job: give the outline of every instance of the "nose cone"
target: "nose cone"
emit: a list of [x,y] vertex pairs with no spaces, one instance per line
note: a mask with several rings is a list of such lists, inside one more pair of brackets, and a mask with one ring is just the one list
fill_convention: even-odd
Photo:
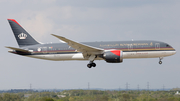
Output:
[[174,51],[173,50],[172,55],[176,54],[176,51],[173,47]]
[[176,54],[176,50],[171,46],[172,51],[171,52],[172,55]]
[[172,45],[166,44],[167,49],[169,46],[170,50],[170,54],[172,55],[176,54],[176,50],[171,46]]

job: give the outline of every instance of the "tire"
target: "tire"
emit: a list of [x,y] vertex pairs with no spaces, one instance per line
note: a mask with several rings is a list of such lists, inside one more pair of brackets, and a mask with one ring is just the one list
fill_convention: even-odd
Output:
[[159,61],[159,64],[162,64],[162,61]]
[[91,64],[93,65],[91,66],[96,67],[96,64],[94,63]]
[[90,68],[93,66],[91,64],[87,64],[87,67]]

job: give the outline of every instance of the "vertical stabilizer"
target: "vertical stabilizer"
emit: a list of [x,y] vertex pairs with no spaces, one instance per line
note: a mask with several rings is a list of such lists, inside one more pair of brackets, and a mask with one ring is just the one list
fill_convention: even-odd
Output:
[[39,44],[26,30],[22,28],[22,27],[16,20],[12,19],[8,19],[8,20],[13,32],[19,46],[20,47],[32,45]]

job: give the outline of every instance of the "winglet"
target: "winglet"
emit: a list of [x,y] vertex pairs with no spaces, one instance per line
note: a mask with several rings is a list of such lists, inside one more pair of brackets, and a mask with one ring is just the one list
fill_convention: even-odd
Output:
[[54,36],[58,38],[61,37],[62,38],[66,38],[64,37],[53,34],[50,35]]
[[[50,35],[54,36],[58,38],[61,37],[62,38],[66,38],[64,37],[53,34]],[[67,43],[66,42],[60,39],[59,41],[63,43]]]

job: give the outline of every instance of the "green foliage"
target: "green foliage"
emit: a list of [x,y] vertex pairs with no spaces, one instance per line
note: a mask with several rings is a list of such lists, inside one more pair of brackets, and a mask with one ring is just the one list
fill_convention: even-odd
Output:
[[16,94],[14,94],[4,93],[6,94],[2,94],[1,98],[0,96],[0,101],[22,101],[22,99],[20,98],[21,97]]
[[32,94],[30,97],[26,98],[25,99],[24,94],[30,94],[28,93],[6,93],[0,94],[0,101],[180,101],[180,95],[175,95],[175,91],[108,91],[90,90],[65,90],[67,91],[60,92],[54,93],[56,92],[42,92],[30,93]]
[[54,99],[46,97],[44,97],[39,100],[40,101],[54,101]]
[[129,94],[124,94],[122,95],[124,99],[130,99],[130,98]]

